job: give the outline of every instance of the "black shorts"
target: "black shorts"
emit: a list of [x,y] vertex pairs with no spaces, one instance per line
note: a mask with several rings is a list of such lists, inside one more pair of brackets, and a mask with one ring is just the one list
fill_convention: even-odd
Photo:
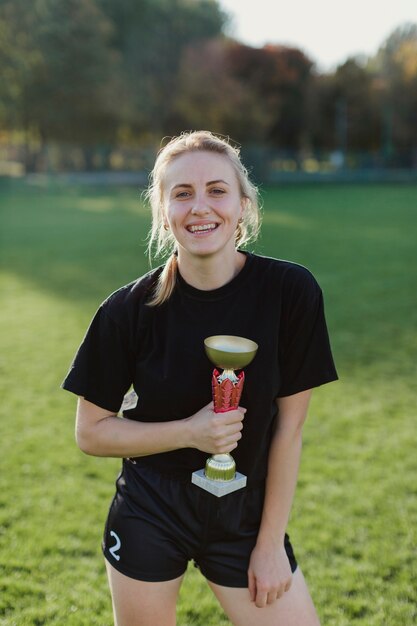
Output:
[[[247,588],[248,584],[247,572],[251,553],[256,542],[261,516],[264,497],[264,485],[251,486],[219,498],[191,483],[191,477],[187,481],[160,474],[149,468],[129,468],[130,462],[125,460],[123,471],[116,482],[117,490],[110,508],[103,540],[103,553],[111,565],[126,576],[143,581],[158,582],[171,580],[184,574],[189,561],[193,561],[207,579],[222,586]],[[286,534],[285,546],[292,572],[296,570],[297,564],[289,539]]]

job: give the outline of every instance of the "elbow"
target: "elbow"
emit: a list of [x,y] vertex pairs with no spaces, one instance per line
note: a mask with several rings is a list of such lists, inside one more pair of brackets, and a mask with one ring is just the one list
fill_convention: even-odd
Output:
[[75,425],[75,438],[78,448],[87,455],[94,456],[107,456],[103,451],[103,447],[105,448],[109,437],[106,425],[108,418],[114,417],[115,415],[91,403],[84,398],[80,397],[78,402]]
[[92,437],[90,432],[77,428],[76,430],[75,437],[76,443],[79,449],[85,454],[89,456],[98,456],[97,451],[95,444],[94,437]]

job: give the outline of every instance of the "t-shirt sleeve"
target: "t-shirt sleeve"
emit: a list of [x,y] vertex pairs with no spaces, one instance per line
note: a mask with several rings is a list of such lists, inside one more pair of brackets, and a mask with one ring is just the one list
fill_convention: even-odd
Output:
[[278,396],[283,397],[290,395],[333,381],[338,378],[331,350],[324,310],[323,292],[315,279],[305,268],[298,267],[295,271],[288,272],[287,283],[283,298],[279,348],[279,357],[281,376],[281,381]]
[[121,406],[125,394],[131,385],[133,377],[132,372],[132,361],[127,330],[124,329],[111,318],[106,310],[106,306],[104,303],[97,311],[78,350],[68,373],[62,384],[62,388],[72,392],[105,409],[114,412],[118,412]]

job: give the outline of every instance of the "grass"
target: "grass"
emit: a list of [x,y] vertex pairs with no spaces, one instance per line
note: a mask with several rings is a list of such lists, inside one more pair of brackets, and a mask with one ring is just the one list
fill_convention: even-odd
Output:
[[[306,427],[302,467],[289,531],[323,623],[338,626],[411,626],[417,622],[416,553],[417,510],[415,404],[417,329],[415,236],[417,217],[417,186],[310,186],[266,189],[264,227],[257,251],[304,263],[315,273],[325,292],[327,315],[340,381],[316,390]],[[55,186],[29,187],[14,182],[0,186],[2,289],[0,365],[1,416],[0,433],[3,449],[0,459],[0,624],[7,626],[58,625],[81,626],[112,624],[110,600],[100,550],[101,534],[120,461],[86,457],[75,447],[73,435],[74,398],[58,389],[75,350],[96,307],[109,292],[147,270],[144,242],[149,222],[138,192],[132,189]],[[179,626],[228,624],[199,573],[190,566],[181,594],[177,617]]]

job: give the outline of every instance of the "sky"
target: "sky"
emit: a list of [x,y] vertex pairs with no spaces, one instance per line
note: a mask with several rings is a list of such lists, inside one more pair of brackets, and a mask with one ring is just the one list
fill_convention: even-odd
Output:
[[302,50],[316,63],[319,70],[331,70],[351,56],[362,55],[369,56],[375,54],[380,46],[393,30],[406,22],[417,22],[417,0],[357,0],[342,1],[333,0],[248,0],[219,0],[220,7],[233,16],[231,35],[243,43],[257,47],[270,43],[293,46]]

